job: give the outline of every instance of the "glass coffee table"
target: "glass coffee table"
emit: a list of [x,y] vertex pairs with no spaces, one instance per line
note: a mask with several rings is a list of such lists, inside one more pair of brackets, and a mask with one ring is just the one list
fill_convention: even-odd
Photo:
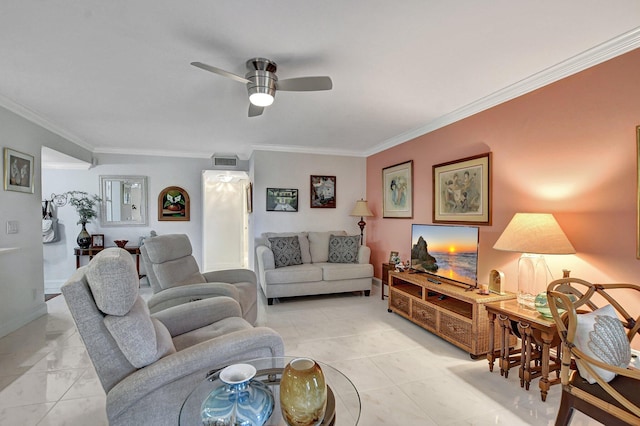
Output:
[[[357,425],[360,417],[361,407],[361,401],[357,390],[351,381],[342,373],[329,365],[318,362],[324,374],[328,389],[327,406],[325,417],[321,425],[336,425],[340,426]],[[283,368],[296,357],[277,357],[273,358],[262,358],[237,362],[252,365],[258,370],[255,379],[262,381],[271,389],[275,401],[273,413],[265,424],[269,426],[286,426],[280,409],[279,390],[279,384]],[[213,390],[223,385],[218,376],[220,371],[228,365],[215,367],[188,396],[183,404],[180,412],[179,425],[184,426],[191,426],[202,425],[201,412],[202,404]]]

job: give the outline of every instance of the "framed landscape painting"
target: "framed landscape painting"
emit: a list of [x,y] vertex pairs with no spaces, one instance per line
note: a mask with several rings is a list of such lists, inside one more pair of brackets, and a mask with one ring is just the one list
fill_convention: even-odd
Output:
[[267,188],[266,211],[293,212],[298,212],[298,189],[268,188]]
[[413,218],[413,170],[412,172],[413,160],[407,162],[384,168],[382,177],[383,185],[383,218]]
[[440,164],[433,166],[433,223],[446,223],[484,225],[491,225],[491,152],[475,156]]

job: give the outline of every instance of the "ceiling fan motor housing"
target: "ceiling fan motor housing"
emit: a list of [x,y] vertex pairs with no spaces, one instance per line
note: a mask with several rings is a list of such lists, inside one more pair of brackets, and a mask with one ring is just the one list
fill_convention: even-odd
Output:
[[[250,99],[253,94],[265,94],[271,96],[271,101],[275,97],[276,89],[277,77],[275,74],[277,67],[276,63],[264,58],[255,58],[246,62],[247,69],[249,70],[245,76],[249,83],[247,83],[247,87]],[[267,105],[259,105],[263,107]]]

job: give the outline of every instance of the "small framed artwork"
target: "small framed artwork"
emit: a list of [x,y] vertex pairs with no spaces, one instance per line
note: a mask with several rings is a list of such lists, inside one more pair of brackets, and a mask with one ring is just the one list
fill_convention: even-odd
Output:
[[390,253],[389,262],[387,262],[394,265],[400,263],[400,261],[399,252],[395,251],[391,251]]
[[310,208],[336,208],[336,176],[320,176],[310,175]]
[[246,191],[246,203],[247,213],[252,213],[253,211],[253,205],[252,201],[253,197],[253,191],[252,184],[253,183],[249,182],[245,189]]
[[91,247],[94,248],[104,248],[104,234],[92,234],[91,237]]
[[175,186],[165,188],[161,191],[158,197],[158,221],[190,221],[190,199],[187,191],[182,188]]
[[407,162],[384,168],[382,172],[383,190],[383,218],[413,218],[413,212],[412,204],[413,175],[412,170],[413,160]]
[[4,190],[28,193],[34,194],[34,157],[28,154],[22,153],[9,148],[4,148]]
[[268,188],[266,189],[266,211],[294,212],[298,212],[298,189]]
[[486,225],[491,225],[491,153],[483,154],[433,166],[433,223],[448,223]]

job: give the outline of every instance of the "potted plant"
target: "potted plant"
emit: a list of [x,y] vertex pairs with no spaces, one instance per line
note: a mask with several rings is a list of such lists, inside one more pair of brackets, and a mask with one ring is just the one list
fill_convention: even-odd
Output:
[[77,224],[82,224],[82,229],[77,238],[78,247],[85,249],[89,247],[91,243],[91,236],[86,229],[86,223],[97,217],[96,205],[102,200],[96,195],[91,195],[86,192],[80,191],[69,191],[64,194],[67,196],[68,203],[75,208],[79,218]]

